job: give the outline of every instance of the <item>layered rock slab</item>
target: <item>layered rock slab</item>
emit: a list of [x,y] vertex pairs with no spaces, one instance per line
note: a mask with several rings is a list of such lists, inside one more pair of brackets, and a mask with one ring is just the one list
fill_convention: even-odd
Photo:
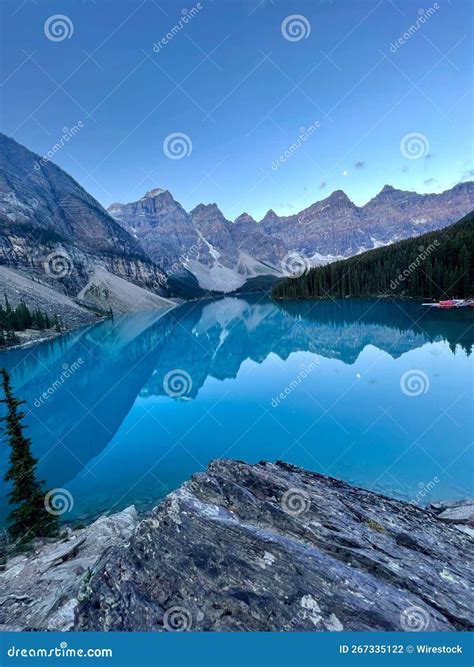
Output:
[[427,511],[284,463],[249,465],[239,461],[213,461],[205,473],[198,474],[170,495],[139,524],[128,546],[111,549],[100,561],[76,610],[75,628],[86,630],[308,631],[367,630],[465,630],[473,628],[471,538]]

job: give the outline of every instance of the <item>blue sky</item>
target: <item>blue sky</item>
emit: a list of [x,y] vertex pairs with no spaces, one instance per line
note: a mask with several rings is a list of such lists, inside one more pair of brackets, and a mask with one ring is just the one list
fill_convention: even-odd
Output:
[[[1,7],[3,30],[1,131],[42,155],[61,139],[65,128],[84,125],[53,158],[104,205],[135,200],[154,187],[167,188],[188,210],[200,203],[216,202],[230,220],[245,210],[260,220],[269,208],[287,216],[341,188],[358,204],[363,204],[388,183],[408,191],[439,192],[460,181],[472,179],[472,3],[467,0],[441,0],[437,3],[406,0],[314,0],[310,1],[208,0],[183,3],[164,0],[4,0]],[[163,147],[174,133],[185,133],[185,157],[170,160]],[[65,16],[67,39],[45,29],[45,22],[53,15]],[[166,45],[161,40],[194,7],[194,16],[181,25]],[[417,133],[413,143],[405,136]],[[396,43],[407,32],[405,43]]]

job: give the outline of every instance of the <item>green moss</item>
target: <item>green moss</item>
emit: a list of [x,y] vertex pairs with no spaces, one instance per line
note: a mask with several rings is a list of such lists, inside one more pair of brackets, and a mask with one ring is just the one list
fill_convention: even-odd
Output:
[[88,568],[83,580],[81,589],[79,593],[78,598],[79,602],[87,601],[91,595],[91,589],[90,584],[93,574],[92,568]]
[[388,533],[388,532],[384,526],[380,524],[376,521],[372,519],[365,521],[369,528],[378,532],[383,533]]

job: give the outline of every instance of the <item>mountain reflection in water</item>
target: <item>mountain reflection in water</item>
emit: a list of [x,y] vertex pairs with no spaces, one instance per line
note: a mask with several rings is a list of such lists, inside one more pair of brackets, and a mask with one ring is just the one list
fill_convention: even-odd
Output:
[[[188,303],[164,314],[158,311],[118,317],[32,348],[1,353],[0,364],[11,371],[16,394],[27,401],[27,421],[35,455],[40,459],[40,474],[49,487],[65,487],[73,494],[75,506],[70,518],[122,507],[133,502],[148,507],[215,457],[240,458],[251,462],[279,458],[392,495],[418,501],[472,495],[471,358],[473,312],[437,312],[410,301],[350,299],[313,302],[276,302],[254,295]],[[409,396],[400,389],[402,375],[415,368],[428,378],[421,395]],[[164,388],[175,370],[183,371],[187,391],[182,397],[170,396]],[[4,475],[9,448],[3,446],[0,463]],[[6,513],[5,484],[1,500],[2,519]],[[429,484],[429,498],[422,494]]]

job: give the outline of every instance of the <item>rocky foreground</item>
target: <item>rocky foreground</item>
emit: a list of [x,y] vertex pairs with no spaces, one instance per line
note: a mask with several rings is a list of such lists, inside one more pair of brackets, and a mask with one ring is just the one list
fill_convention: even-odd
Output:
[[10,561],[0,577],[0,629],[172,631],[177,630],[217,631],[464,630],[473,629],[472,588],[474,578],[471,558],[474,529],[474,502],[438,503],[426,510],[282,463],[250,465],[240,462],[218,460],[170,495],[141,522],[133,508],[99,520],[85,529],[72,533],[61,543],[43,545],[34,556],[20,556]]

